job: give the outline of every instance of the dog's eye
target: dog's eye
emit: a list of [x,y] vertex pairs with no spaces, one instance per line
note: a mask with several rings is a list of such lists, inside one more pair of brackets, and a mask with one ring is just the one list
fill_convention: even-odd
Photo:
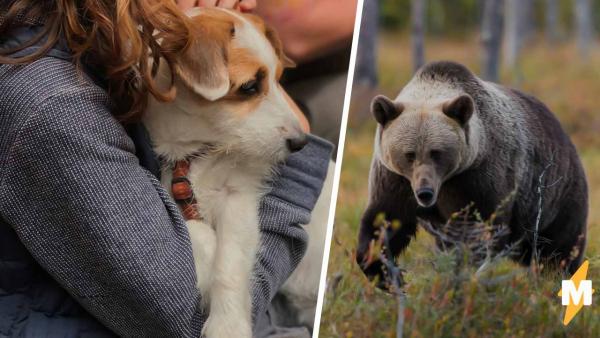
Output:
[[416,154],[413,152],[407,152],[406,154],[405,152],[405,157],[409,163],[415,162],[414,161],[416,157]]
[[260,88],[259,87],[259,82],[255,80],[252,80],[245,83],[244,83],[239,87],[238,92],[243,95],[250,96],[258,93]]
[[441,151],[437,150],[431,150],[430,152],[430,156],[432,160],[437,161],[439,161],[440,160],[442,155]]

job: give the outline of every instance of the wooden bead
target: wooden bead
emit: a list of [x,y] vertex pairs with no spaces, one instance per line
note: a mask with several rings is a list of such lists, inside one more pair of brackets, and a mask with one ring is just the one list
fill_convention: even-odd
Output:
[[193,191],[191,186],[186,182],[180,182],[172,185],[172,191],[174,199],[179,200],[185,200],[189,199],[193,197]]
[[173,196],[179,207],[185,220],[198,220],[202,219],[196,202],[191,184],[187,178],[189,172],[190,164],[189,160],[179,160],[173,166],[173,176],[171,185],[171,189]]

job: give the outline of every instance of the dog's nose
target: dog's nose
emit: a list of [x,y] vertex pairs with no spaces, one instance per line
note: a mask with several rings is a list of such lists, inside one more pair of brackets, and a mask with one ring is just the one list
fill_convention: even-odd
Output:
[[416,192],[416,196],[419,201],[422,205],[427,206],[431,206],[432,203],[434,198],[434,193],[433,189],[429,188],[421,188]]
[[296,152],[301,150],[308,142],[308,140],[305,134],[300,135],[300,136],[288,139],[286,141],[288,149],[292,152]]

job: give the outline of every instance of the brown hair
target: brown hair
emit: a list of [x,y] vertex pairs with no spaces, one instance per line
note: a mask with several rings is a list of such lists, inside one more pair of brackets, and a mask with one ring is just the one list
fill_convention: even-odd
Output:
[[[170,87],[165,90],[160,90],[153,79],[162,56],[172,70],[175,65],[175,55],[184,51],[190,43],[190,27],[187,19],[172,0],[15,0],[5,9],[4,17],[0,19],[0,36],[4,35],[16,26],[43,21],[43,30],[30,40],[15,48],[0,50],[0,64],[23,64],[33,62],[43,56],[63,37],[72,54],[74,62],[80,70],[83,61],[90,63],[106,77],[108,92],[114,104],[113,114],[123,122],[128,122],[138,120],[146,106],[149,92],[160,101],[169,101],[176,97],[172,77]],[[43,39],[47,39],[35,53],[21,57],[8,56],[37,43]],[[161,47],[159,39],[168,42]]]

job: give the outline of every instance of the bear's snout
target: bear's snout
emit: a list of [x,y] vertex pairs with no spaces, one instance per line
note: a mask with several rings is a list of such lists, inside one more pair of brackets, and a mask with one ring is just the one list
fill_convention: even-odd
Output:
[[420,206],[426,208],[433,206],[437,201],[437,194],[441,183],[438,176],[435,173],[435,169],[432,165],[424,164],[418,166],[414,171],[412,177],[412,186],[415,198]]
[[419,204],[423,207],[429,207],[435,204],[435,193],[433,189],[431,188],[425,187],[427,188],[422,188],[417,190],[416,193],[416,197]]

